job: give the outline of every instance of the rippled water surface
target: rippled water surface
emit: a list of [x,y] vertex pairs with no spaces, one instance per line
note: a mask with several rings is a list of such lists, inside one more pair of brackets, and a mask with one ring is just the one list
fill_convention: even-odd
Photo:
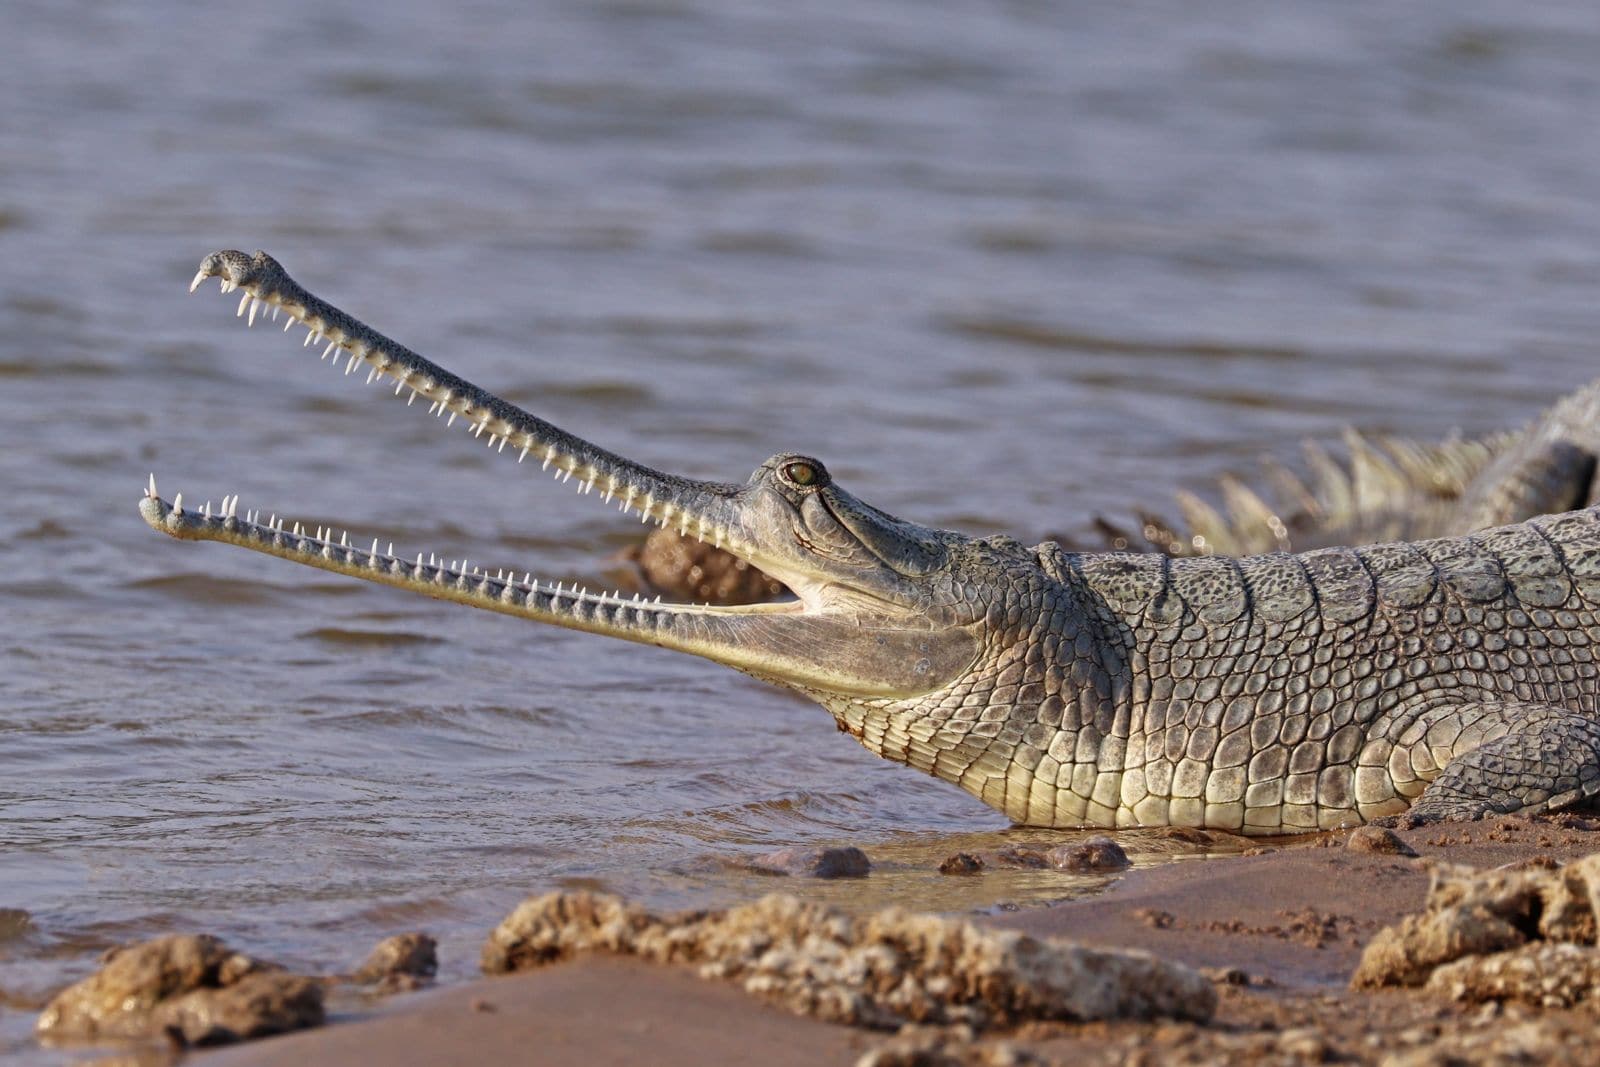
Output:
[[8,5],[0,138],[0,957],[0,1051],[25,1049],[30,1006],[114,942],[174,929],[210,929],[255,952],[326,970],[350,966],[378,936],[419,925],[443,935],[449,976],[470,974],[478,940],[523,894],[560,885],[604,885],[664,906],[736,898],[773,887],[727,862],[792,843],[858,843],[880,860],[879,876],[810,890],[853,904],[893,899],[954,912],[1093,889],[1039,874],[942,881],[926,867],[947,851],[1002,840],[1003,819],[957,791],[871,757],[815,707],[706,663],[408,597],[214,545],[181,545],[147,531],[133,506],[149,471],[193,501],[239,491],[245,503],[456,557],[599,585],[639,527],[320,365],[290,339],[241,329],[229,300],[183,293],[200,257],[215,247],[268,248],[306,285],[429,356],[606,447],[683,474],[735,480],[780,448],[818,453],[851,490],[894,513],[971,532],[1066,533],[1341,428],[1433,436],[1511,426],[1600,368],[1600,11],[1592,3],[1401,5],[915,3],[770,5],[683,0],[521,4],[47,4]]

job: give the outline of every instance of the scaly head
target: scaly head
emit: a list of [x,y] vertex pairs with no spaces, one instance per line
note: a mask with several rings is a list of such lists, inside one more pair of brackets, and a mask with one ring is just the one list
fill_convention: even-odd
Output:
[[181,539],[221,541],[329,570],[538,621],[690,652],[774,682],[806,691],[824,702],[916,698],[960,679],[977,657],[984,598],[973,596],[965,565],[977,544],[960,535],[906,523],[864,504],[836,485],[820,461],[789,453],[768,459],[744,485],[703,482],[657,472],[577,438],[435,365],[302,289],[269,255],[224,251],[206,257],[190,288],[217,277],[224,292],[240,291],[239,316],[281,318],[307,329],[305,344],[323,344],[322,358],[346,359],[346,375],[365,365],[368,383],[393,380],[396,397],[427,400],[429,414],[464,423],[493,449],[530,461],[628,511],[720,546],[783,582],[797,595],[794,601],[741,607],[710,607],[595,594],[501,572],[493,574],[421,555],[405,560],[375,541],[366,549],[339,535],[238,511],[237,497],[225,498],[219,511],[184,509],[180,493],[170,504],[157,495],[153,478],[139,509],[152,528]]

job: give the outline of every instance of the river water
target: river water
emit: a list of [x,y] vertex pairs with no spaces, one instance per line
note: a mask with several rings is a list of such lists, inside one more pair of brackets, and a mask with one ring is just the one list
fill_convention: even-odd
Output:
[[244,330],[215,289],[184,295],[199,258],[216,247],[267,248],[305,285],[435,360],[606,447],[683,474],[735,481],[776,450],[815,452],[854,493],[899,515],[971,532],[1080,533],[1095,513],[1122,514],[1347,425],[1426,438],[1512,426],[1600,369],[1600,9],[1589,3],[1114,4],[888,2],[787,5],[681,0],[355,4],[15,3],[0,50],[0,487],[0,1052],[42,1060],[26,1037],[33,1006],[110,944],[170,930],[211,930],[256,953],[327,971],[351,967],[378,936],[420,926],[442,935],[447,979],[469,975],[482,934],[525,894],[563,885],[609,887],[662,906],[734,899],[774,888],[728,861],[791,844],[858,843],[880,863],[866,883],[799,887],[837,900],[974,911],[1094,888],[1040,873],[942,881],[925,866],[950,850],[1011,840],[1000,817],[956,790],[868,756],[818,708],[699,661],[412,598],[219,546],[178,544],[149,532],[134,508],[148,473],[194,502],[222,497],[410,546],[596,585],[639,527],[315,363],[290,339]]

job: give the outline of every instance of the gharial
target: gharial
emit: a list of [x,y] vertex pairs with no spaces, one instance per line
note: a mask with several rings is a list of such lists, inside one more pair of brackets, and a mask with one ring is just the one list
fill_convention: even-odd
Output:
[[[268,255],[221,251],[205,258],[191,288],[215,276],[225,291],[243,290],[238,312],[284,314],[336,352],[451,420],[619,506],[722,547],[788,585],[794,600],[739,608],[644,602],[417,560],[238,512],[237,496],[197,512],[148,490],[139,507],[151,527],[180,539],[222,541],[329,570],[512,615],[694,653],[814,698],[871,751],[959,785],[1020,823],[1053,826],[1195,825],[1253,834],[1307,831],[1402,815],[1411,822],[1555,809],[1600,793],[1600,509],[1592,507],[1454,538],[1240,558],[1067,552],[1051,541],[1029,548],[1006,536],[975,538],[899,520],[850,496],[815,458],[783,453],[765,461],[743,485],[702,482],[660,473],[577,438],[429,362],[302,289]],[[1558,440],[1528,446],[1546,458],[1572,446]]]

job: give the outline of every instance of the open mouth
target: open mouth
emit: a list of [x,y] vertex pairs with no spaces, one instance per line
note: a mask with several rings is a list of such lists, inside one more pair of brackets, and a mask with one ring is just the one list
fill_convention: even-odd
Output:
[[[428,361],[303,289],[270,256],[222,250],[205,258],[189,289],[193,291],[208,278],[218,278],[223,293],[241,292],[237,313],[249,325],[269,319],[306,330],[303,347],[316,346],[322,360],[344,360],[346,377],[364,368],[366,384],[385,384],[410,407],[425,400],[427,413],[452,426],[458,422],[498,453],[514,453],[517,463],[535,461],[562,482],[575,482],[580,493],[597,496],[625,512],[723,549],[755,566],[772,566],[741,536],[733,499],[740,487],[683,479],[646,468],[575,437]],[[806,610],[800,601],[732,607],[667,602],[540,581],[529,572],[490,571],[423,552],[408,558],[378,539],[353,541],[348,533],[321,527],[313,529],[258,510],[240,511],[238,496],[224,497],[220,505],[185,506],[181,492],[169,502],[158,495],[153,474],[139,508],[150,526],[177,539],[221,541],[328,570],[505,613],[652,643],[677,643],[666,639],[676,624],[694,616],[709,624],[713,616],[793,614]]]

